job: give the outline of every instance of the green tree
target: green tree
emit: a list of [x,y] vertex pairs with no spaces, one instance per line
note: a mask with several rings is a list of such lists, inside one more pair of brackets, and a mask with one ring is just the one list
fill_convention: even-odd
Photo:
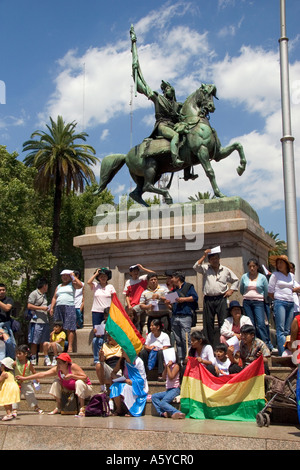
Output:
[[287,246],[285,241],[280,239],[278,233],[274,234],[273,231],[266,231],[266,235],[267,234],[274,240],[276,245],[274,250],[269,251],[269,256],[272,255],[276,255],[287,254]]
[[194,202],[206,199],[214,199],[215,197],[214,195],[212,196],[209,191],[203,193],[199,192],[194,196],[192,196],[188,197],[189,200],[193,202]]
[[37,196],[34,186],[34,181],[36,174],[36,170],[25,166],[22,162],[17,159],[18,155],[8,153],[5,147],[0,146],[0,195],[1,227],[0,262],[0,282],[7,284],[10,294],[17,300],[23,304],[31,288],[30,282],[33,277],[47,273],[55,265],[56,259],[51,253],[51,246],[52,230],[45,224],[43,200]]
[[[75,132],[77,124],[76,122],[66,124],[61,116],[58,116],[56,123],[50,116],[50,126],[46,125],[48,132],[38,130],[32,133],[31,139],[23,143],[23,151],[28,153],[24,160],[25,165],[36,168],[37,172],[35,180],[37,189],[42,192],[54,191],[53,206],[53,227],[52,250],[53,254],[57,259],[59,255],[60,231],[60,220],[62,199],[64,193],[68,195],[73,191],[83,192],[85,185],[95,181],[95,177],[91,165],[95,165],[99,159],[95,155],[95,150],[91,146],[78,141],[86,141],[87,134],[83,132],[79,133]],[[51,285],[53,290],[58,281],[58,266],[56,265],[52,272],[52,280]]]
[[88,185],[82,194],[73,193],[63,197],[62,205],[60,231],[60,244],[58,264],[60,270],[64,268],[83,270],[84,265],[81,250],[73,245],[73,238],[85,233],[85,228],[93,225],[93,220],[96,214],[97,207],[103,204],[114,204],[114,198],[110,191],[107,189],[98,195],[94,195],[97,185]]

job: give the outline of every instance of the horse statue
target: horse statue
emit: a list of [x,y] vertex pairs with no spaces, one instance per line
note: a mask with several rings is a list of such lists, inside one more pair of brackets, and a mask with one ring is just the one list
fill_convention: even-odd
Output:
[[214,171],[211,165],[212,160],[218,162],[232,154],[236,149],[239,154],[240,162],[236,172],[241,176],[246,169],[246,160],[242,145],[236,142],[226,147],[222,147],[216,132],[210,125],[209,114],[215,112],[214,97],[216,98],[216,86],[211,84],[204,84],[189,96],[183,104],[180,113],[180,122],[175,125],[181,137],[179,148],[179,157],[183,164],[175,167],[172,163],[172,158],[170,148],[170,141],[162,137],[144,139],[142,143],[134,147],[126,154],[114,154],[104,157],[101,163],[100,182],[95,194],[101,193],[112,180],[125,163],[137,187],[128,195],[137,203],[148,206],[142,197],[143,193],[148,192],[162,195],[167,204],[172,204],[172,198],[169,192],[171,180],[164,188],[154,186],[164,174],[177,172],[201,164],[211,184],[215,197],[220,198],[224,197],[217,184]]

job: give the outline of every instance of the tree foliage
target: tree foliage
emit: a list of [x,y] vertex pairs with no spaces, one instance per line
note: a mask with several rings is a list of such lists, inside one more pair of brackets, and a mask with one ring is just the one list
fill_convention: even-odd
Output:
[[[51,243],[52,229],[45,224],[43,200],[37,196],[34,186],[35,170],[27,167],[17,159],[17,153],[9,154],[4,146],[0,146],[0,195],[1,227],[0,262],[0,280],[9,286],[11,294],[20,298],[28,293],[30,286],[29,279],[40,273],[47,272],[54,266],[56,259],[51,253]],[[25,284],[18,283],[22,278],[26,280]]]

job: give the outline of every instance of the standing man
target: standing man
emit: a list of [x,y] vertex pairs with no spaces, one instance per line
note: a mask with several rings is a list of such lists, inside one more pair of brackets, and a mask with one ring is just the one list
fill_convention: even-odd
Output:
[[141,332],[145,323],[145,315],[142,310],[138,308],[140,302],[140,298],[143,291],[147,288],[148,282],[147,278],[147,274],[140,275],[140,271],[143,271],[147,273],[153,273],[153,271],[144,267],[140,264],[130,266],[129,271],[130,278],[125,283],[123,294],[125,295],[126,311],[129,315],[133,315],[133,322],[140,332]]
[[[50,327],[48,313],[48,304],[46,294],[48,290],[48,281],[44,278],[40,278],[37,283],[37,288],[29,294],[27,307],[31,313],[31,317],[28,334],[28,341],[30,345],[31,353],[31,362],[33,365],[37,365],[37,360],[38,346],[50,341]],[[49,358],[45,357],[45,365],[51,365]]]
[[172,274],[172,281],[174,288],[173,292],[177,293],[178,297],[173,305],[172,320],[171,318],[172,326],[172,331],[176,344],[178,356],[181,362],[186,358],[190,344],[190,338],[193,316],[193,312],[198,301],[198,295],[193,285],[185,282],[185,276],[183,272],[177,271]]
[[[215,314],[217,314],[219,330],[220,329],[227,315],[227,300],[233,293],[233,292],[238,290],[239,281],[236,275],[228,268],[220,264],[220,253],[211,253],[211,248],[204,251],[203,256],[197,261],[193,267],[195,271],[203,275],[203,292],[204,296],[203,305],[203,330],[210,344],[213,345],[214,341],[214,326]],[[208,263],[204,263],[207,256],[208,258]],[[228,286],[230,283],[230,289]]]
[[5,328],[11,339],[14,345],[16,344],[13,332],[11,326],[12,319],[11,318],[11,314],[13,309],[14,303],[13,299],[12,298],[7,296],[6,293],[7,295],[6,285],[2,283],[0,283],[0,326],[1,328]]

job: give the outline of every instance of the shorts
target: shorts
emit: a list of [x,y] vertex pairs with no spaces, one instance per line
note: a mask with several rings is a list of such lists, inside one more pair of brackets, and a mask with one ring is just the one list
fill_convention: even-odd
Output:
[[72,331],[76,331],[76,324],[77,320],[76,315],[76,310],[75,306],[61,305],[59,305],[55,307],[54,316],[54,321],[62,321],[63,323],[63,329],[66,330]]
[[41,344],[45,342],[49,342],[50,340],[50,327],[48,323],[34,323],[32,322],[29,324],[28,339],[29,344]]

